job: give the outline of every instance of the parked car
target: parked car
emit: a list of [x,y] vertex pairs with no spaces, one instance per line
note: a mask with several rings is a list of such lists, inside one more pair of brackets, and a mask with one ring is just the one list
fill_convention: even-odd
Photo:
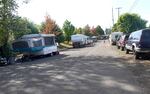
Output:
[[125,46],[129,36],[129,34],[125,34],[127,35],[122,35],[117,42],[117,48],[120,49],[120,47],[123,52],[125,47]]
[[129,51],[132,51],[134,55],[135,60],[136,59],[139,59],[140,56],[145,53],[150,53],[150,29],[141,29],[143,30],[139,30],[131,33],[129,37],[125,47],[126,47],[126,52],[128,55]]

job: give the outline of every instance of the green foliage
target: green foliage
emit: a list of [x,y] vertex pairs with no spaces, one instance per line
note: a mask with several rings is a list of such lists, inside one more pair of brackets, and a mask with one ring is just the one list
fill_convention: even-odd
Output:
[[72,25],[70,21],[66,20],[63,25],[63,30],[65,34],[66,41],[70,42],[69,41],[71,40],[71,36],[74,32],[75,31],[75,27]]
[[112,28],[112,32],[117,32],[118,30],[118,24],[116,22]]
[[81,27],[80,28],[76,28],[74,33],[77,34],[83,34],[83,31]]
[[16,16],[16,18],[14,22],[13,23],[13,32],[14,30],[13,34],[15,39],[17,39],[26,34],[35,34],[40,33],[37,31],[39,31],[35,24],[31,22],[25,18],[23,18]]
[[39,33],[39,30],[36,24],[32,23],[34,22],[27,21],[27,28],[30,30],[29,34],[35,34]]
[[143,19],[138,15],[136,14],[132,14],[126,13],[122,15],[121,15],[118,20],[116,24],[114,25],[113,30],[114,32],[117,28],[117,30],[125,33],[130,33],[137,30],[141,29],[146,28],[146,25],[147,21]]
[[104,31],[99,24],[96,28],[96,33],[99,35],[104,35]]
[[86,36],[91,36],[90,26],[88,25],[86,25],[83,29],[83,34],[88,35]]
[[55,30],[56,34],[56,41],[59,43],[61,43],[65,41],[65,37],[62,30],[61,29],[58,25],[57,25],[54,30]]
[[9,36],[12,31],[13,31],[12,26],[13,28],[12,24],[13,26],[12,22],[13,22],[16,11],[15,11],[18,7],[17,2],[16,4],[16,0],[1,0],[0,3],[0,38],[1,36],[0,41],[1,45],[0,46],[3,48],[2,52],[3,50],[3,54],[5,57],[7,53],[8,56],[10,54],[8,54],[10,50],[9,48],[11,47],[8,47],[9,45],[8,46],[9,42]]

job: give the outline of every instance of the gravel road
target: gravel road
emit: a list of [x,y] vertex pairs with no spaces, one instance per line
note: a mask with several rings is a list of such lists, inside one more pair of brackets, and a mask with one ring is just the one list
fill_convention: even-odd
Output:
[[70,49],[65,51],[62,51],[59,56],[56,56],[41,58],[30,62],[20,63],[8,66],[0,67],[1,72],[0,73],[0,94],[149,94],[148,89],[143,87],[136,76],[134,74],[132,70],[128,67],[128,63],[129,61],[118,54],[114,47],[110,46],[109,42],[106,42],[98,41],[94,46],[90,47],[74,49]]

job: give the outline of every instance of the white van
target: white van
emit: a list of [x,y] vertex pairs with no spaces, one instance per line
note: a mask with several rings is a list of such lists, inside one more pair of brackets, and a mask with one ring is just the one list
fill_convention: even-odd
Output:
[[109,38],[110,42],[112,45],[116,45],[117,39],[123,35],[123,32],[115,32],[111,33],[111,34]]

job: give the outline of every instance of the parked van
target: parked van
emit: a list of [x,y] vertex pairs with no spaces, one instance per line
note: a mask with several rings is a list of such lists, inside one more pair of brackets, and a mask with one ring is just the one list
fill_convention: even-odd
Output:
[[19,39],[13,42],[12,45],[13,51],[22,53],[24,55],[30,55],[28,56],[35,55],[43,55],[52,54],[54,55],[59,54],[59,53],[56,42],[55,41],[55,35],[53,34],[28,34],[30,35],[25,35],[23,36]]
[[124,34],[121,32],[113,32],[112,34],[111,32],[110,38],[111,39],[109,39],[112,45],[116,45],[117,41],[119,38],[120,37]]
[[150,29],[141,29],[143,30],[139,30],[131,33],[129,37],[125,47],[126,47],[126,52],[128,55],[129,51],[132,51],[134,53],[135,59],[137,59],[142,55],[140,54],[146,53],[150,53]]

